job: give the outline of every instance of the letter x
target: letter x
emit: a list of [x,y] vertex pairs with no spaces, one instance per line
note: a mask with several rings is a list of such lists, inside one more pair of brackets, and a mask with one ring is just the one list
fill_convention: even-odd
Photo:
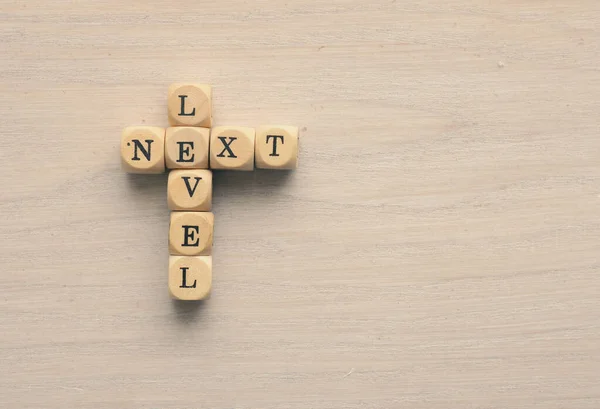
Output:
[[[228,157],[233,158],[237,158],[237,157],[233,152],[230,147],[230,146],[234,140],[235,141],[238,137],[229,137],[219,136],[218,138],[222,143],[224,147],[220,154],[217,155],[217,157],[225,157],[225,153],[227,150],[228,154]],[[226,141],[226,138],[229,138],[229,142]]]

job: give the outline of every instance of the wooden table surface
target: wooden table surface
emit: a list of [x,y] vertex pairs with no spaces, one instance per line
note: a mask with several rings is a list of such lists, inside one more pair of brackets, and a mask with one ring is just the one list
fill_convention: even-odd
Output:
[[[600,3],[596,0],[517,1],[513,0],[265,1],[2,1],[0,7],[0,110],[2,121],[0,220],[0,408],[184,409],[493,408],[596,408],[600,407]],[[120,171],[118,144],[122,127],[134,124],[166,126],[166,90],[176,80],[212,83],[215,123],[252,126],[268,123],[294,124],[301,128],[300,168],[294,172],[215,173],[214,206],[216,218],[213,298],[201,305],[172,302],[167,293],[167,235],[166,176],[133,176]]]

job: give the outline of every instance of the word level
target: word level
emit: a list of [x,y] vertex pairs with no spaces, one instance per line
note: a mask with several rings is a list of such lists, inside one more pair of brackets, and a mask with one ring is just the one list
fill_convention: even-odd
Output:
[[227,170],[250,171],[256,169],[295,169],[298,165],[299,137],[298,128],[294,126],[266,125],[255,128],[238,126],[213,126],[212,109],[212,87],[204,84],[178,83],[170,86],[167,93],[167,114],[170,127],[142,126],[129,126],[124,129],[121,136],[120,156],[123,170],[130,173],[153,174],[169,171],[167,186],[167,205],[171,212],[168,239],[169,260],[168,277],[168,293],[175,299],[188,301],[205,299],[210,296],[212,285],[214,216],[212,212],[212,170]]

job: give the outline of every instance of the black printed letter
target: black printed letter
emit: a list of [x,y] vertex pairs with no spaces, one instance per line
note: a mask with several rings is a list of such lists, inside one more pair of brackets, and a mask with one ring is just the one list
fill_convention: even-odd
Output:
[[195,279],[193,283],[191,286],[187,286],[186,282],[187,280],[187,270],[190,268],[188,267],[180,267],[180,269],[182,272],[182,283],[180,287],[178,288],[196,288],[196,281]]
[[267,135],[266,142],[268,145],[270,137],[271,138],[273,138],[273,150],[271,154],[268,156],[279,156],[279,154],[277,152],[277,141],[280,137],[282,145],[284,142],[284,137],[281,135]]
[[[195,247],[199,246],[199,238],[196,237],[195,241],[192,240],[194,240],[194,235],[199,233],[199,226],[187,225],[183,225],[182,227],[184,230],[184,242],[181,246],[188,247]],[[187,240],[189,239],[193,241],[193,242],[191,243]]]
[[[134,155],[132,159],[134,161],[139,161],[140,159],[138,156],[138,148],[144,156],[149,162],[151,158],[151,145],[154,141],[150,139],[145,140],[145,141],[147,145],[147,150],[145,150],[139,139],[135,139],[131,141],[134,143]],[[128,145],[129,147],[129,142]]]
[[182,176],[182,180],[183,179],[188,191],[190,197],[192,197],[199,182],[202,178],[200,177],[194,177],[195,181],[195,183],[193,189],[190,185],[189,181],[190,177],[188,176]]
[[189,96],[185,95],[179,95],[179,97],[181,100],[181,109],[179,114],[177,115],[182,116],[194,116],[195,114],[195,109],[194,107],[191,113],[185,113],[185,99]]
[[227,137],[220,136],[218,138],[222,143],[224,147],[222,152],[216,156],[219,157],[225,157],[225,151],[229,152],[228,153],[228,157],[233,158],[237,158],[237,157],[233,152],[230,147],[231,143],[237,139],[237,137],[228,137],[229,138],[229,142],[225,142]]
[[[185,141],[183,142],[176,142],[179,146],[179,159],[175,162],[193,162],[194,160],[194,156],[195,156],[192,152],[190,155],[190,149],[194,149],[194,143],[192,142]],[[189,158],[185,159],[184,160],[184,156],[185,155]],[[185,145],[190,145],[187,147],[183,146]]]

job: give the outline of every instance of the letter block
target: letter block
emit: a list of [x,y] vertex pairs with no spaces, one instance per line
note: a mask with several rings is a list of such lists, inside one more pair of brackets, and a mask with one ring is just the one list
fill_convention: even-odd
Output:
[[209,149],[210,129],[197,127],[183,127],[170,127],[166,129],[165,146],[165,155],[166,167],[170,169],[207,169],[209,162]]
[[168,206],[170,210],[199,211],[210,211],[212,203],[212,171],[203,169],[181,169],[170,171],[168,179],[167,188]]
[[180,300],[201,300],[207,298],[210,294],[212,282],[212,256],[206,256],[188,257],[186,256],[169,256],[169,267],[168,282],[169,292],[172,298]]
[[298,149],[299,143],[298,128],[291,126],[262,126],[256,129],[255,156],[256,167],[263,169],[293,169],[297,168],[298,160]]
[[123,170],[130,173],[163,173],[165,169],[164,151],[165,135],[165,128],[146,126],[131,126],[123,129],[121,141],[121,162]]
[[180,255],[193,256],[210,255],[212,250],[214,218],[213,213],[207,212],[172,212],[171,215],[169,231],[169,250],[171,255]]
[[200,84],[183,84],[179,83],[170,85],[168,92],[168,98],[167,102],[169,123],[174,126],[182,126],[211,127],[212,123],[212,91],[210,85]]
[[250,171],[254,169],[254,155],[255,129],[251,128],[234,126],[218,126],[211,129],[210,152],[210,167],[213,169],[224,169],[231,170]]

